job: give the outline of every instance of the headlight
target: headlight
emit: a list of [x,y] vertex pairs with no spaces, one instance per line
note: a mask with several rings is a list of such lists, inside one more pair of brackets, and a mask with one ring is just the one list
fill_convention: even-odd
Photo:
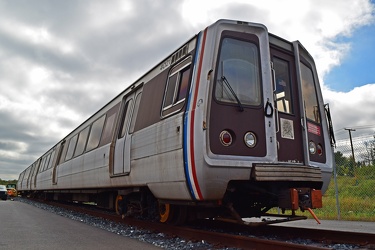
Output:
[[312,141],[310,141],[309,144],[309,151],[311,154],[315,154],[316,152],[316,144]]
[[247,147],[251,148],[255,147],[255,146],[257,142],[257,140],[255,134],[251,132],[247,132],[244,137],[244,141]]

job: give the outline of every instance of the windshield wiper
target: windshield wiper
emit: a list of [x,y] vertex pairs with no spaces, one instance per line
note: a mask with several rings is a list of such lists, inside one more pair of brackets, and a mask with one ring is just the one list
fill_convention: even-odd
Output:
[[226,85],[230,91],[232,95],[233,95],[237,102],[239,106],[239,108],[241,112],[245,110],[244,109],[243,106],[238,97],[236,94],[228,81],[225,76],[222,76],[221,78],[222,80]]

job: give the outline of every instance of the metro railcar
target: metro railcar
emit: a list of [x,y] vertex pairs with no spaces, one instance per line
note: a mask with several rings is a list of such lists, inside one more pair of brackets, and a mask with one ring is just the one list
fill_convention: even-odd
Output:
[[162,222],[182,222],[191,217],[226,217],[238,220],[245,217],[260,217],[273,207],[291,211],[291,217],[295,211],[322,207],[322,195],[327,188],[331,176],[333,162],[331,124],[323,101],[314,60],[299,41],[290,42],[271,34],[263,24],[229,20],[219,20],[194,36],[126,89],[50,149],[21,173],[17,185],[18,192],[55,200],[69,200],[81,202],[94,202],[99,206],[114,209],[123,216],[138,214],[158,216]]

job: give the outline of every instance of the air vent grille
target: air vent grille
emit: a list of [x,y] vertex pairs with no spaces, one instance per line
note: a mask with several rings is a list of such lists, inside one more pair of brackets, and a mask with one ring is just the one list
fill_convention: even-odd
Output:
[[171,64],[173,64],[183,57],[188,54],[188,44],[184,46],[175,53],[172,56]]

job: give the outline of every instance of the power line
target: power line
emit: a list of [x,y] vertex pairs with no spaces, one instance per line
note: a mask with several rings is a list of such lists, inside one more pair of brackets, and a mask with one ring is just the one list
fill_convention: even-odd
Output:
[[[375,130],[375,124],[371,125],[367,125],[355,126],[350,126],[351,129],[359,130],[360,129],[367,129],[374,128]],[[345,132],[345,129],[349,127],[344,127],[346,128],[342,128],[334,131],[335,133],[344,132]]]
[[[367,135],[353,136],[352,140],[354,141],[352,142],[360,142],[358,141],[362,142],[366,140],[366,139],[369,140],[374,140],[375,138],[374,139],[374,134],[365,134]],[[347,141],[350,139],[348,138],[345,138],[337,140],[337,142],[342,142]]]

